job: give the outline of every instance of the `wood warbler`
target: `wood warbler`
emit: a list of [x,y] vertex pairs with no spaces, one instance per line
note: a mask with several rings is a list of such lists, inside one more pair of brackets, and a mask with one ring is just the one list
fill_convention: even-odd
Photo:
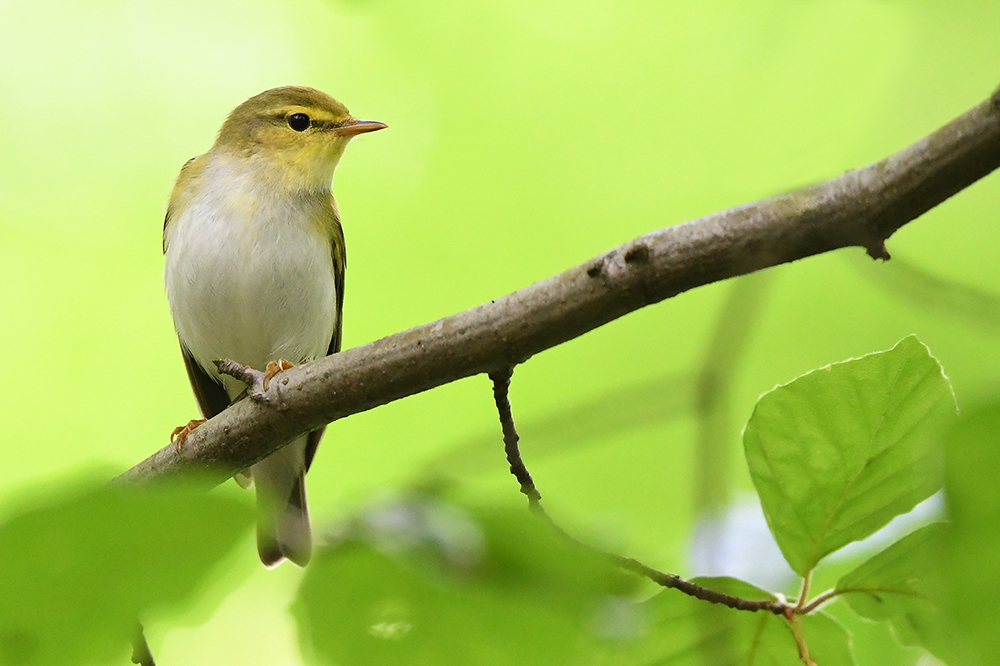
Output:
[[[234,109],[223,124],[211,149],[183,165],[170,198],[164,224],[165,286],[185,365],[201,412],[208,419],[222,411],[246,389],[243,383],[218,373],[213,361],[227,358],[258,369],[267,368],[268,378],[288,366],[340,351],[346,251],[339,213],[330,189],[333,174],[351,137],[387,127],[383,123],[354,119],[343,105],[323,92],[304,87],[280,87],[255,95]],[[243,486],[255,483],[258,509],[257,532],[258,552],[264,564],[272,567],[286,558],[303,567],[310,560],[312,543],[304,478],[324,429],[320,429],[300,437],[237,476]],[[204,421],[198,419],[175,431],[180,443],[190,430]]]

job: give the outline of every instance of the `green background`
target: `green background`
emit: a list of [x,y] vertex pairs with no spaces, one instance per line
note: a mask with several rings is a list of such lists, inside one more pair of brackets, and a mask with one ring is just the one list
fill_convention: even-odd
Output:
[[[163,294],[160,239],[164,204],[181,163],[208,148],[225,114],[244,99],[274,85],[307,84],[335,95],[359,117],[386,121],[391,129],[354,141],[334,181],[349,247],[343,344],[351,347],[479,304],[570,267],[642,233],[807,184],[884,157],[980,102],[1000,84],[1000,7],[993,3],[688,3],[542,0],[503,3],[363,1],[1,2],[0,7],[0,347],[4,354],[0,400],[0,518],[18,498],[37,494],[85,469],[123,470],[165,444],[171,429],[196,415]],[[883,348],[915,332],[946,368],[962,407],[996,392],[1000,367],[998,277],[1000,179],[992,175],[900,231],[887,243],[894,260],[876,265],[859,249],[848,249],[690,292],[627,317],[533,359],[516,371],[511,395],[528,464],[551,512],[566,526],[663,569],[693,576],[686,554],[696,515],[741,499],[751,490],[738,436],[759,394],[814,367]],[[518,505],[523,499],[506,470],[488,381],[478,376],[347,419],[330,427],[309,477],[310,503],[318,532],[389,488],[445,477],[483,501]],[[288,564],[270,573],[259,568],[249,537],[224,577],[243,581],[235,593],[209,592],[201,608],[147,625],[154,654],[162,664],[299,663],[292,621],[285,608],[302,573]],[[718,367],[724,380],[711,405],[697,401],[698,372]]]

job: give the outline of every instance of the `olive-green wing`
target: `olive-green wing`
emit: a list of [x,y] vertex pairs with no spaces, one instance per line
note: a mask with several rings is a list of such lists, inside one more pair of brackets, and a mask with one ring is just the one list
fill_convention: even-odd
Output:
[[336,321],[332,338],[327,355],[331,355],[340,351],[342,342],[342,329],[344,293],[344,281],[346,269],[346,248],[342,229],[338,219],[332,245],[333,264],[337,304],[336,313]]
[[[341,351],[344,292],[344,281],[346,269],[346,246],[342,228],[335,203],[331,196],[330,203],[330,208],[325,210],[329,216],[330,225],[326,228],[331,237],[331,249],[337,302],[336,311],[336,320],[331,341],[328,350],[328,356]],[[310,466],[321,438],[325,430],[325,426],[309,433],[305,453],[306,469]]]
[[[199,157],[193,157],[185,162],[180,171],[169,200],[164,220],[162,239],[162,248],[165,255],[167,248],[167,231],[172,219],[172,213],[176,210],[185,202],[180,201],[185,195],[188,196],[191,189],[188,185],[192,179],[197,178],[200,174],[202,167],[195,164]],[[203,160],[200,164],[204,164]]]

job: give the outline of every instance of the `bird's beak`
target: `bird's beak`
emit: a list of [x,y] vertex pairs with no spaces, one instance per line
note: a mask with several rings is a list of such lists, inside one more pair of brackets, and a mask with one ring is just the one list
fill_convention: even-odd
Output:
[[387,124],[376,121],[362,120],[352,118],[343,125],[335,129],[334,132],[337,136],[351,137],[361,134],[379,130],[386,128]]

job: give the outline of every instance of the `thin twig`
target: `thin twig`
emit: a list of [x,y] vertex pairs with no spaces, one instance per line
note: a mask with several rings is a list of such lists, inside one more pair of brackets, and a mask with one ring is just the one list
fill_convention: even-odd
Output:
[[766,611],[787,617],[789,605],[785,602],[778,600],[749,600],[719,592],[691,582],[684,579],[675,574],[661,572],[646,565],[632,558],[615,555],[611,555],[612,559],[621,567],[644,577],[664,587],[676,589],[690,596],[715,604],[720,604],[738,610],[753,612]]
[[231,359],[214,360],[214,363],[220,374],[228,375],[246,384],[247,388],[234,402],[238,401],[243,395],[247,395],[256,400],[263,400],[265,396],[264,383],[267,377],[267,373],[239,363]]
[[729,494],[730,458],[735,447],[731,446],[734,437],[738,438],[739,428],[734,425],[731,389],[745,356],[774,274],[770,272],[759,272],[734,280],[727,297],[719,310],[719,315],[695,385],[695,412],[697,423],[693,477],[695,515],[717,515],[729,502]]
[[561,534],[574,543],[609,558],[616,565],[628,571],[647,578],[655,583],[667,588],[672,588],[691,596],[712,603],[724,605],[734,609],[754,612],[766,610],[779,615],[787,615],[789,604],[775,600],[749,600],[718,592],[685,580],[676,574],[665,573],[652,568],[635,559],[610,553],[580,541],[556,523],[540,504],[541,497],[520,455],[519,442],[508,394],[513,368],[488,373],[493,383],[494,398],[502,426],[505,449],[511,472],[520,484],[522,493],[528,496],[530,508],[545,519]]
[[510,471],[520,483],[520,491],[528,497],[529,507],[535,510],[540,510],[541,495],[536,488],[534,482],[521,457],[519,449],[519,438],[513,419],[511,406],[508,395],[510,383],[513,371],[513,366],[502,370],[489,373],[489,377],[493,384],[493,394],[502,429],[506,455]]

